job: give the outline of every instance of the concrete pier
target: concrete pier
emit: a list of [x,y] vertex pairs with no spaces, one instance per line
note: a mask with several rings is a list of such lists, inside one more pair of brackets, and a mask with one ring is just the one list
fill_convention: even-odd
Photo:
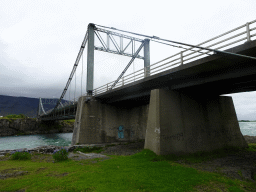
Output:
[[138,106],[105,104],[93,98],[89,102],[85,102],[87,97],[81,97],[78,102],[75,126],[72,141],[72,145],[78,144],[83,144],[104,143],[120,141],[129,141],[141,139],[145,139],[145,148],[154,151],[157,155],[176,154],[184,154],[193,153],[201,151],[210,151],[226,147],[247,147],[247,144],[240,130],[233,102],[231,97],[221,96],[210,97],[209,95],[197,95],[182,93],[177,91],[161,89],[151,90],[150,103]]
[[221,96],[210,97],[206,95],[189,95],[175,91],[159,89],[156,89],[151,91],[150,101],[145,142],[145,148],[154,151],[157,155],[176,154],[184,154],[193,153],[201,151],[210,151],[226,147],[246,147],[247,144],[240,130],[232,99],[231,97]]
[[[75,124],[72,141],[72,145],[78,144],[85,144],[104,143],[120,141],[130,141],[142,139],[145,139],[145,136],[147,124],[148,105],[134,106],[118,106],[114,105],[104,104],[92,98],[89,102],[85,103],[86,97],[81,97],[78,102],[78,106],[77,111]],[[81,104],[82,106],[82,110],[80,110]]]

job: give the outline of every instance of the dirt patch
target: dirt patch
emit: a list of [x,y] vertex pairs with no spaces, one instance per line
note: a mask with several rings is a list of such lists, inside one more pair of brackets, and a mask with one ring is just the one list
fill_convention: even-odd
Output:
[[27,190],[23,189],[21,189],[19,190],[14,192],[25,192]]
[[144,141],[140,141],[142,142],[137,142],[131,143],[121,144],[113,146],[108,146],[110,147],[105,148],[105,150],[101,152],[101,154],[112,155],[132,155],[137,153],[143,150],[144,148]]
[[98,153],[82,153],[78,151],[79,152],[73,153],[74,152],[69,153],[69,158],[77,161],[82,160],[98,158],[100,158],[103,160],[111,158],[106,155],[132,155],[137,153],[143,150],[144,148],[144,141],[140,141],[142,142],[135,142],[115,144],[106,145],[106,146],[102,152]]
[[76,161],[91,159],[100,158],[103,160],[111,158],[105,155],[94,153],[83,153],[79,151],[75,153],[72,153],[74,152],[69,153],[68,158],[71,159],[75,160]]
[[69,174],[70,173],[60,173],[62,174],[56,173],[50,173],[52,174],[48,174],[47,176],[54,177],[63,177]]
[[224,175],[234,179],[255,181],[256,167],[256,152],[248,151],[243,151],[233,154],[229,154],[225,157],[213,159],[212,160],[199,163],[184,163],[189,166],[200,170],[224,174]]
[[54,160],[52,156],[53,155],[47,155],[43,154],[45,155],[41,154],[33,154],[31,158],[31,161],[34,162],[53,162]]
[[41,172],[46,169],[48,168],[42,167],[41,167],[37,169],[36,172],[37,173]]
[[200,185],[196,186],[195,189],[198,192],[206,192],[204,191],[211,192],[220,191],[220,190],[224,192],[228,192],[230,190],[227,190],[227,188],[225,184],[216,182],[208,182],[210,183]]
[[0,171],[0,179],[7,179],[7,178],[20,176],[28,174],[28,171],[21,171],[22,167],[18,168],[15,168],[7,169]]
[[248,144],[252,143],[256,143],[256,136],[252,136],[244,135],[244,137]]

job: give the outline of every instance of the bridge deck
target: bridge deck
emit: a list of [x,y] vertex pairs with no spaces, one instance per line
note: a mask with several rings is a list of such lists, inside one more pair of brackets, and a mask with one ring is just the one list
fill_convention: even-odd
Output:
[[[133,83],[96,95],[96,98],[106,103],[113,103],[126,100],[148,100],[150,92],[150,90],[158,88],[167,88],[172,90],[189,91],[196,93],[200,90],[217,95],[249,91],[256,91],[256,60],[240,57],[228,55],[216,54],[192,62],[145,78]],[[227,50],[227,52],[237,53],[256,57],[256,41],[252,41]]]

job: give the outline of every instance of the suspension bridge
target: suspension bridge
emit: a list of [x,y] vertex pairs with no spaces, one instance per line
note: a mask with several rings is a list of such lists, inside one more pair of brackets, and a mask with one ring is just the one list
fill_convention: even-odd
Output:
[[[255,31],[255,27],[249,27],[256,23],[256,21],[252,21],[204,42],[195,46],[187,44],[185,48],[180,45],[185,45],[182,43],[178,43],[179,45],[170,45],[169,42],[154,36],[146,36],[147,38],[151,38],[151,41],[158,42],[169,46],[173,46],[184,50],[153,64],[150,65],[149,44],[149,39],[145,40],[115,32],[115,28],[101,27],[90,24],[86,33],[71,73],[61,96],[58,100],[49,98],[39,98],[38,117],[44,120],[67,119],[74,119],[76,111],[78,98],[82,95],[71,100],[65,100],[63,99],[75,74],[76,69],[84,51],[86,45],[89,44],[87,58],[88,65],[86,95],[89,96],[93,96],[106,102],[112,102],[149,95],[150,90],[158,87],[175,86],[173,82],[166,81],[166,79],[159,79],[154,83],[150,83],[156,76],[160,76],[170,70],[169,74],[179,71],[181,76],[183,75],[184,67],[189,68],[195,63],[200,61],[206,65],[202,67],[208,67],[207,58],[214,57],[220,64],[219,57],[223,57],[222,60],[229,60],[233,65],[237,65],[238,61],[236,60],[248,60],[247,58],[234,55],[227,53],[234,53],[235,48],[231,45],[237,45],[252,42],[255,38],[256,34],[251,33]],[[94,50],[102,51],[125,56],[132,57],[131,61],[128,64],[117,80],[93,89],[93,74]],[[223,94],[247,91],[252,91],[256,88],[253,87],[253,78],[250,82],[252,85],[243,87],[239,86],[236,90],[232,90],[232,85],[228,87],[218,86],[218,89],[226,89],[217,94]],[[127,69],[128,69],[135,58],[144,60],[144,68],[124,76]],[[44,110],[44,104],[55,104],[55,107],[47,111]],[[94,35],[98,38],[102,46],[94,46]],[[219,64],[218,70],[224,68],[230,67],[230,72],[233,67]],[[136,41],[142,44],[136,51],[134,46]],[[210,64],[208,71],[213,74],[212,67],[217,67]],[[139,55],[139,53],[144,46],[144,57]],[[198,70],[198,72],[193,75],[198,75],[198,80],[200,80],[200,73],[205,73]],[[132,52],[130,53],[126,52],[128,46],[132,47]],[[106,39],[103,39],[101,33],[106,33]],[[129,40],[126,46],[124,44],[124,38]],[[219,50],[223,50],[226,48],[230,48],[225,52],[218,52]],[[130,91],[126,87],[131,87],[130,90],[134,94],[126,94]],[[88,44],[88,33],[92,36]],[[113,43],[114,49],[109,47],[111,42]],[[119,38],[119,43],[115,40],[114,36]],[[136,97],[135,93],[135,89],[139,92]],[[141,34],[134,33],[130,33],[137,36]],[[248,55],[252,55],[250,49]],[[111,29],[112,31],[104,29],[106,28]],[[173,76],[171,81],[175,81]],[[143,81],[143,85],[138,84]],[[148,88],[147,84],[151,84]],[[138,89],[135,87],[142,87]],[[205,89],[210,86],[206,86]]]
[[[44,105],[53,101],[40,97],[38,115],[42,121],[66,119],[76,119],[72,143],[98,143],[115,141],[119,139],[145,139],[145,147],[153,150],[158,154],[167,154],[171,152],[194,152],[203,149],[201,145],[206,146],[207,150],[217,148],[208,143],[220,136],[219,147],[226,145],[235,146],[245,146],[237,121],[232,99],[218,95],[256,90],[255,76],[256,72],[256,19],[197,45],[189,44],[161,38],[156,36],[150,36],[95,24],[89,25],[74,65],[65,87],[59,99],[54,101],[57,105],[48,111],[44,110]],[[116,80],[94,89],[94,50],[115,54],[132,58]],[[87,46],[87,58],[86,93],[72,99],[64,99],[72,81],[78,65]],[[183,50],[152,64],[150,62],[150,42],[158,43],[177,48]],[[127,71],[135,59],[142,60],[144,64],[141,69],[126,75]],[[119,131],[124,131],[122,127],[127,127],[124,138],[118,138],[117,131],[119,125]],[[176,145],[185,139],[195,148],[188,149],[188,144],[183,144],[183,148]],[[141,122],[134,123],[136,114]],[[230,138],[230,143],[225,142],[224,138]],[[226,123],[221,120],[222,116],[226,117]],[[95,45],[95,40],[99,41],[99,46]],[[213,123],[218,129],[213,131]],[[191,139],[193,135],[200,140]],[[170,148],[170,143],[177,148]],[[191,144],[192,140],[198,144]],[[195,136],[191,131],[197,132]]]

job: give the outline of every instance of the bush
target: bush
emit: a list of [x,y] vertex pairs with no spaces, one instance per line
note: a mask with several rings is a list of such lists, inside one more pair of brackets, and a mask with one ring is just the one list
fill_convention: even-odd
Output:
[[55,151],[54,149],[53,156],[54,160],[57,161],[63,161],[68,159],[68,150],[64,148],[59,149],[61,150],[56,149]]
[[31,154],[27,151],[14,151],[16,152],[12,152],[11,155],[11,159],[14,160],[30,160],[31,158]]

